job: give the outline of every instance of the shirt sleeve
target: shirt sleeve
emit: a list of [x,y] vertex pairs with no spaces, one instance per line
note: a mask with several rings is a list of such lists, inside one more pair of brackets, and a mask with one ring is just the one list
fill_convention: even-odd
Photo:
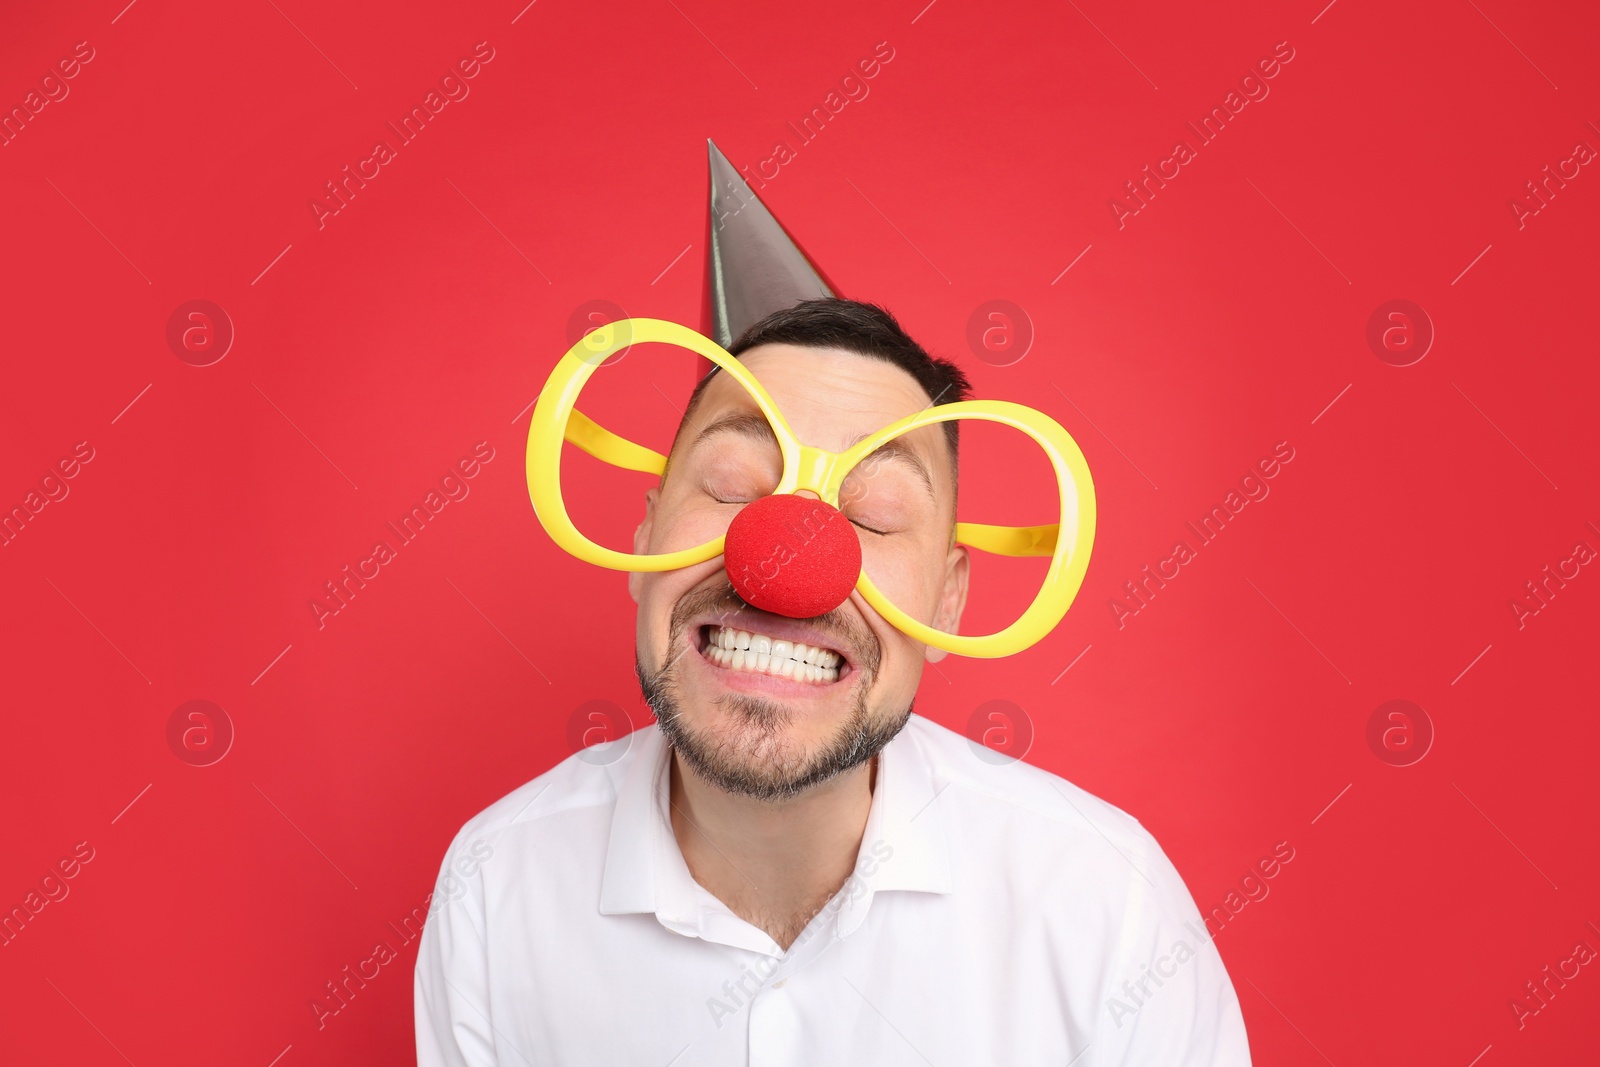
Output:
[[1135,870],[1130,882],[1128,919],[1108,982],[1099,1033],[1096,1063],[1105,1067],[1168,1067],[1179,1062],[1187,1067],[1249,1067],[1251,1059],[1240,1005],[1223,961],[1182,878],[1152,836],[1143,853],[1130,857]]
[[414,972],[414,1006],[418,1067],[498,1067],[493,1038],[484,932],[483,884],[473,857],[481,854],[482,842],[466,845],[467,830],[462,830],[447,852],[429,906]]

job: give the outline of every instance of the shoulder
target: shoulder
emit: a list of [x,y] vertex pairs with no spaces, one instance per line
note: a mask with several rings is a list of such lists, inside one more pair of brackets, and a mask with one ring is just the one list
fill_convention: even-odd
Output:
[[1014,819],[1059,825],[1063,833],[1085,834],[1119,846],[1144,849],[1155,841],[1134,816],[1058,775],[1029,763],[1004,757],[939,724],[914,713],[905,730],[912,747],[924,756],[940,785],[958,789],[966,803],[994,811],[1008,810]]
[[1193,906],[1186,888],[1153,835],[1131,814],[1054,773],[1022,761],[1005,759],[962,735],[915,714],[906,725],[907,744],[927,762],[952,832],[962,837],[962,848],[972,850],[1026,880],[1054,881],[1063,877],[1116,892],[1126,892],[1129,878],[1147,883],[1182,912]]
[[579,751],[495,801],[466,821],[450,844],[442,873],[448,872],[459,857],[476,856],[479,864],[500,851],[553,847],[571,851],[604,846],[605,837],[623,780],[636,761],[650,758],[658,736],[653,722],[619,739]]

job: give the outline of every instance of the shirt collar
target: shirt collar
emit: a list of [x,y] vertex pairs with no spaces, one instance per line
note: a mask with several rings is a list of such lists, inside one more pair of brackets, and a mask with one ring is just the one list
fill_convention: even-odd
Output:
[[[676,842],[669,817],[670,749],[658,726],[652,723],[631,735],[635,748],[619,783],[602,878],[599,911],[603,914],[655,913],[665,925],[684,933],[706,936],[706,924],[732,914],[692,878]],[[948,784],[935,764],[932,749],[924,736],[926,724],[914,713],[905,727],[880,753],[876,782],[854,877],[864,888],[854,892],[849,884],[836,896],[840,936],[846,936],[860,925],[875,893],[891,890],[951,893],[953,884],[946,822],[938,798]]]

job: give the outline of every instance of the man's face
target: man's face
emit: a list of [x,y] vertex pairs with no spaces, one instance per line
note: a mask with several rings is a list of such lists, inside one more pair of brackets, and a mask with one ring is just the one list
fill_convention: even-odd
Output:
[[[871,758],[905,724],[925,661],[944,654],[908,637],[885,622],[854,590],[839,608],[813,619],[793,619],[757,610],[736,596],[719,556],[702,564],[667,572],[630,574],[629,589],[638,606],[636,652],[641,685],[671,742],[694,771],[728,791],[768,799],[789,796]],[[917,620],[953,633],[965,602],[968,568],[965,548],[952,544],[956,475],[942,429],[933,425],[910,432],[857,467],[840,491],[840,506],[861,539],[864,568],[886,597]],[[659,553],[699,545],[725,532],[741,505],[771,493],[783,472],[779,448],[751,396],[727,374],[717,374],[679,433],[664,482],[646,494],[646,516],[635,533],[634,552]],[[765,387],[802,444],[838,452],[888,424],[930,405],[914,378],[891,363],[836,349],[767,344],[745,352],[740,361]],[[799,644],[816,651],[791,667]],[[747,642],[742,657],[718,647]]]

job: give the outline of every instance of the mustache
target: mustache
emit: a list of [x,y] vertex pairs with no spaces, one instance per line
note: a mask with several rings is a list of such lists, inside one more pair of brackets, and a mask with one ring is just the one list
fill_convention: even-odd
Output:
[[[875,676],[881,662],[881,645],[872,630],[841,607],[805,620],[839,648],[848,652],[850,660],[870,678]],[[706,614],[713,614],[721,624],[726,625],[745,612],[758,611],[740,597],[729,582],[692,591],[680,599],[670,618],[670,643],[675,646],[696,617]]]

